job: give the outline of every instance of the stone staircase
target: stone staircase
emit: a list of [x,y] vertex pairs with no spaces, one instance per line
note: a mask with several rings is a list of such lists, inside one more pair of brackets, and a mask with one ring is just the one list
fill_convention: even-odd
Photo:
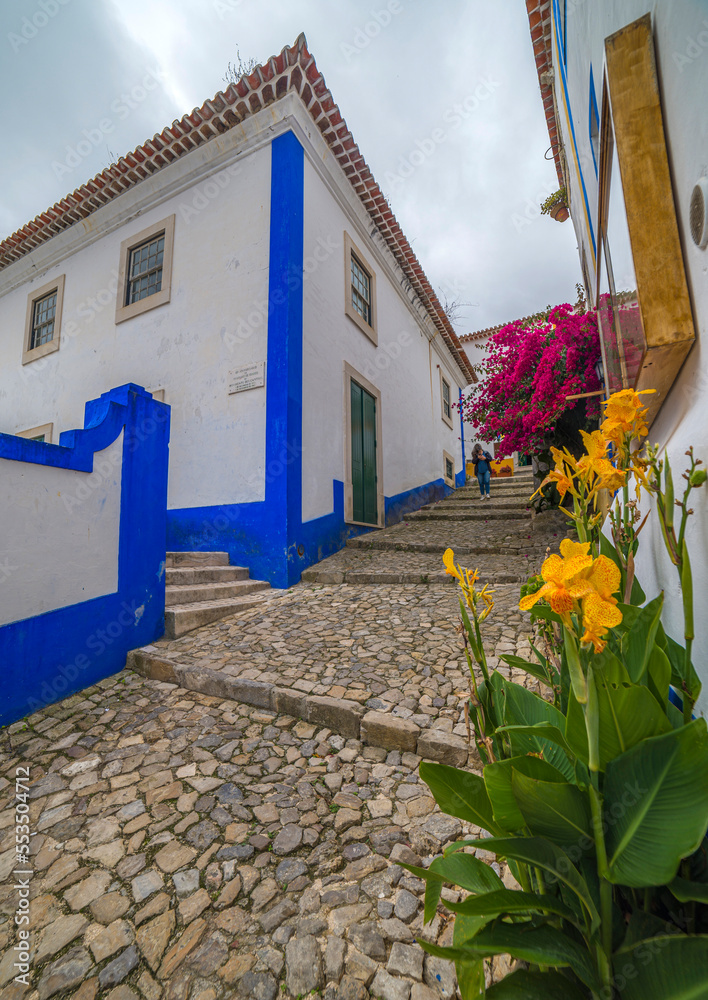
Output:
[[492,480],[489,500],[481,500],[476,480],[439,501],[409,514],[398,524],[349,539],[344,549],[302,573],[302,582],[325,584],[409,584],[456,583],[445,571],[442,562],[442,554],[448,546],[454,550],[456,560],[471,568],[479,568],[481,582],[494,583],[521,583],[539,569],[548,546],[555,550],[567,531],[566,516],[562,511],[550,511],[536,517],[528,501],[535,487],[530,469],[517,471],[513,477]]
[[270,584],[263,581],[250,580],[248,568],[229,565],[228,552],[168,552],[166,558],[166,589],[165,636],[170,639],[178,637],[191,630],[252,606],[267,599]]

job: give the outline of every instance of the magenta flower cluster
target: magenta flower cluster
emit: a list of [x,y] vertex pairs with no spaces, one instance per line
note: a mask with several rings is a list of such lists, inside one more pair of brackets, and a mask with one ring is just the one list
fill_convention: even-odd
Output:
[[[543,450],[552,442],[555,425],[561,415],[579,403],[565,399],[569,395],[601,389],[593,367],[600,355],[598,328],[595,313],[577,314],[569,304],[561,304],[550,310],[547,321],[525,327],[518,321],[505,326],[492,335],[487,343],[485,360],[477,368],[481,378],[474,391],[462,404],[462,417],[471,423],[481,439],[491,442],[500,440],[502,454],[514,452],[531,453]],[[599,396],[585,400],[589,419],[599,416]]]

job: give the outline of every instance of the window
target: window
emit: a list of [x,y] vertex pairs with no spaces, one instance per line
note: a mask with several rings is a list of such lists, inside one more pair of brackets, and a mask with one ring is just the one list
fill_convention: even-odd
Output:
[[599,167],[599,145],[600,127],[598,106],[595,88],[592,66],[590,72],[589,95],[589,134],[595,174],[598,175]]
[[175,216],[173,215],[121,242],[118,290],[116,308],[116,324],[169,302],[170,298]]
[[440,370],[440,385],[441,407],[441,415],[444,422],[451,428],[453,428],[452,399],[451,392],[451,382],[443,376],[441,368]]
[[456,484],[455,482],[454,461],[454,457],[445,451],[443,451],[443,477],[445,484],[454,488]]
[[129,275],[127,285],[127,305],[145,298],[160,291],[162,287],[162,278],[165,236],[163,232],[154,240],[149,241],[130,251]]
[[30,293],[28,297],[22,363],[26,364],[57,350],[59,346],[65,275],[62,275]]
[[376,318],[376,280],[373,268],[368,264],[364,256],[345,231],[344,237],[345,253],[345,312],[369,338],[373,343],[377,345]]
[[52,423],[46,424],[22,431],[17,432],[15,436],[38,442],[51,443],[53,427]]

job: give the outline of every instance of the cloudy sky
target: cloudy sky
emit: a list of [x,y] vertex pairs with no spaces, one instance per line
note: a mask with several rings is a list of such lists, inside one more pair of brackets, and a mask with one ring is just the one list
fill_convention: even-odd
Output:
[[556,302],[575,301],[575,283],[581,280],[572,223],[560,224],[539,213],[538,203],[558,186],[553,162],[543,159],[549,145],[523,0],[232,0],[14,0],[0,5],[0,87],[4,96],[4,155],[0,164],[0,240],[109,164],[224,87],[226,66],[239,58],[263,61],[305,32],[312,53],[362,152],[441,299],[464,303],[455,322],[459,334],[529,314]]

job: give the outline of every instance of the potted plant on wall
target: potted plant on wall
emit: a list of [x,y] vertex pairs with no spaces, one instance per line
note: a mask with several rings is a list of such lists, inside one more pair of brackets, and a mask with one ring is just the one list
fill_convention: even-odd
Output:
[[569,212],[567,200],[567,192],[564,186],[557,191],[550,195],[540,206],[542,214],[548,214],[556,221],[563,222],[567,220],[569,216]]

